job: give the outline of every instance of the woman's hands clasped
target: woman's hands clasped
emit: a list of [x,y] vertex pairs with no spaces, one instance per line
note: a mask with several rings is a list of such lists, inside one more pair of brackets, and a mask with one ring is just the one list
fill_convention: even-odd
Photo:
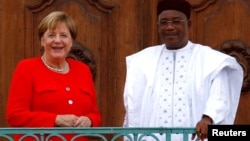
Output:
[[91,122],[90,118],[85,116],[80,116],[80,117],[70,114],[66,114],[68,115],[57,115],[55,122],[55,126],[58,127],[90,127],[92,123]]

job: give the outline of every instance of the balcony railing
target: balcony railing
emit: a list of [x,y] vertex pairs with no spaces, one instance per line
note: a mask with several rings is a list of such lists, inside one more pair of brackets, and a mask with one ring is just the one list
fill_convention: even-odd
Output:
[[34,141],[50,141],[50,138],[55,136],[61,138],[62,141],[67,141],[62,134],[74,134],[74,138],[70,140],[73,141],[78,138],[80,137],[87,136],[93,139],[103,141],[113,141],[120,140],[125,138],[129,141],[144,141],[146,136],[146,138],[150,138],[156,141],[159,141],[158,135],[164,136],[166,139],[166,141],[171,141],[171,134],[179,134],[183,135],[183,141],[189,141],[190,139],[190,134],[195,133],[195,129],[193,128],[133,128],[111,127],[104,127],[82,128],[61,128],[57,127],[59,128],[0,128],[0,141],[4,140],[5,141],[13,141],[14,139],[14,135],[18,134],[22,134],[23,136],[19,140],[21,141],[27,137],[32,137]]

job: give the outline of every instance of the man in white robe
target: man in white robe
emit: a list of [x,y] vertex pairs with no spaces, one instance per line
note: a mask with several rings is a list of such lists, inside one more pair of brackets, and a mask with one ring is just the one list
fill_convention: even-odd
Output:
[[[203,140],[207,138],[207,130],[209,124],[233,124],[235,118],[240,96],[243,79],[243,71],[241,67],[237,62],[235,58],[215,50],[207,46],[191,42],[188,38],[188,29],[191,25],[190,16],[191,5],[184,0],[163,0],[157,4],[157,9],[159,28],[159,34],[165,44],[149,47],[126,58],[127,72],[124,93],[124,101],[126,113],[123,127],[196,127],[196,135],[199,139]],[[182,136],[178,135],[172,135],[172,141],[182,141]],[[161,140],[165,140],[165,136],[161,135],[157,135]]]

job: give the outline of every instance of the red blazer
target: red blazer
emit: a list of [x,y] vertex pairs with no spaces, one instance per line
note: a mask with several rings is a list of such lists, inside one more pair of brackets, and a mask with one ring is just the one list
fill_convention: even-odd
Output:
[[77,116],[87,116],[91,119],[93,128],[101,125],[101,117],[100,113],[98,109],[97,101],[97,97],[94,86],[91,73],[89,67],[85,64],[79,61],[71,59],[67,59],[69,64],[70,70],[67,74],[62,74],[54,72],[48,69],[43,63],[40,57],[36,57],[38,58],[27,59],[20,61],[15,70],[13,76],[10,87],[8,100],[7,105],[7,120],[10,126],[15,127],[54,127],[55,123],[56,116],[59,114],[74,114]]

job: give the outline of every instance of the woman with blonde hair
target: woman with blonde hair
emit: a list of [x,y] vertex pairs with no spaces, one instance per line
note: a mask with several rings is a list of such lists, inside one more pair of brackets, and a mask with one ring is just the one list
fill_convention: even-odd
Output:
[[[39,25],[38,29],[38,33],[42,48],[44,50],[41,56],[22,60],[18,64],[14,72],[9,91],[9,95],[7,105],[7,121],[11,127],[96,127],[101,125],[101,117],[97,103],[97,97],[93,81],[91,72],[88,65],[67,57],[70,50],[77,35],[77,28],[75,23],[72,18],[65,13],[60,11],[55,11],[46,16]],[[66,140],[70,140],[74,135],[63,135]],[[54,141],[62,140],[55,136],[48,138]],[[87,137],[80,137],[74,141],[87,140]],[[22,141],[35,140],[31,136]],[[17,135],[15,139],[19,139],[23,135]]]

